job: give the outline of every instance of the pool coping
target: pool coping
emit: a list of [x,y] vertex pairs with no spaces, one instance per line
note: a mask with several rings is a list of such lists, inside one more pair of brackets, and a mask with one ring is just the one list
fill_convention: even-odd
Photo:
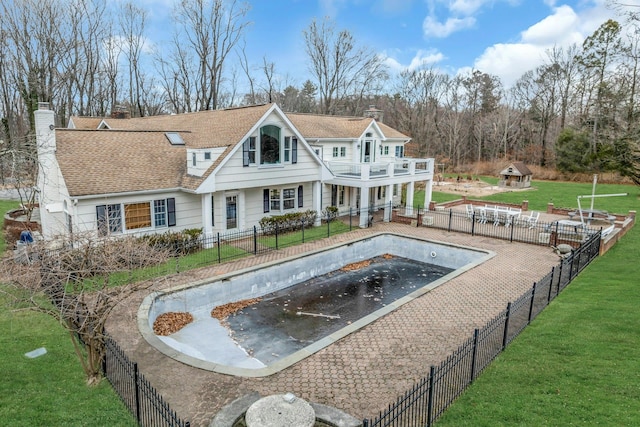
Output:
[[299,254],[249,267],[214,277],[218,281],[259,269],[280,264],[306,256],[349,245],[355,242],[385,236],[393,236],[427,242],[452,247],[476,251],[485,254],[477,260],[466,265],[369,314],[331,334],[265,367],[253,369],[249,368],[234,367],[200,359],[185,354],[168,345],[155,334],[149,324],[149,312],[154,301],[157,297],[177,292],[189,288],[211,283],[213,278],[209,278],[176,286],[162,291],[155,291],[146,296],[139,307],[137,315],[137,325],[142,336],[150,345],[163,354],[190,366],[209,371],[229,375],[252,378],[264,377],[272,375],[314,354],[328,346],[416,299],[458,276],[470,270],[496,256],[495,252],[470,246],[449,243],[437,240],[405,235],[391,232],[379,232],[367,236],[309,251]]

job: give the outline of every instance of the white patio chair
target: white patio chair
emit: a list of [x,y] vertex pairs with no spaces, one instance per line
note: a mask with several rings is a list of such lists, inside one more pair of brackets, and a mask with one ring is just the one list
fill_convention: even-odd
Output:
[[525,218],[526,222],[526,226],[527,224],[531,230],[533,228],[536,226],[540,216],[540,212],[535,211],[531,211],[529,216]]
[[485,224],[486,224],[488,220],[486,208],[479,208],[478,211],[478,223]]
[[474,217],[474,209],[473,205],[469,204],[466,205],[466,210],[467,216],[470,221],[473,221]]

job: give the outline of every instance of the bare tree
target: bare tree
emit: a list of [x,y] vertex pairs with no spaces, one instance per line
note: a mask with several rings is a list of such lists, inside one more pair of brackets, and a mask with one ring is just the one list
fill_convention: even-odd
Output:
[[143,93],[145,89],[143,86],[144,78],[141,66],[142,54],[144,42],[144,34],[146,22],[146,11],[130,2],[127,2],[122,5],[119,20],[120,29],[122,32],[122,41],[123,51],[128,61],[128,76],[129,95],[128,100],[130,112],[135,116],[141,117],[145,116]]
[[[176,5],[175,17],[180,29],[175,35],[172,56],[173,60],[164,60],[163,65],[171,68],[162,74],[171,80],[163,84],[171,89],[176,83],[190,90],[186,96],[193,97],[194,105],[186,104],[186,111],[216,109],[221,91],[225,63],[230,52],[236,47],[249,23],[245,18],[249,7],[234,0],[183,0]],[[177,59],[176,65],[170,65]]]
[[102,362],[105,354],[105,323],[114,308],[133,293],[151,286],[153,282],[143,282],[124,284],[112,283],[112,277],[118,274],[155,265],[166,260],[167,252],[150,247],[145,241],[133,238],[114,239],[110,241],[98,242],[85,235],[82,244],[73,248],[72,243],[62,239],[56,243],[62,243],[64,248],[57,250],[46,249],[44,244],[34,243],[29,246],[27,256],[32,261],[26,264],[3,263],[4,274],[11,278],[11,286],[2,289],[13,301],[14,309],[27,309],[44,313],[56,319],[68,331],[77,355],[85,373],[87,383],[91,385],[100,382]]
[[341,102],[348,96],[354,96],[359,99],[369,92],[378,89],[380,82],[389,78],[382,57],[365,47],[358,47],[352,34],[348,30],[343,30],[336,33],[333,23],[327,18],[319,25],[314,19],[307,29],[303,31],[305,46],[309,59],[309,69],[316,81],[319,94],[319,109],[321,114],[338,114]]

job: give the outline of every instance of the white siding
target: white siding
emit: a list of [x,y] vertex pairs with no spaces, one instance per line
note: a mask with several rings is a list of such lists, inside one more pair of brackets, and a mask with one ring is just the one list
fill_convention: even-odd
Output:
[[[73,226],[75,232],[97,232],[97,221],[96,206],[100,205],[119,204],[137,203],[150,202],[150,206],[153,224],[153,201],[161,199],[175,198],[176,210],[176,226],[168,227],[161,227],[157,228],[153,227],[133,230],[125,230],[123,234],[144,235],[144,234],[163,233],[168,231],[176,232],[192,228],[202,228],[202,221],[200,205],[200,196],[187,193],[177,192],[167,192],[163,193],[130,195],[118,197],[105,197],[93,199],[79,200],[75,210],[76,214],[76,221]],[[122,211],[124,218],[124,208]]]
[[[281,163],[277,165],[259,165],[259,153],[256,153],[256,165],[243,166],[243,157],[242,146],[233,154],[215,175],[215,192],[261,187],[259,188],[319,180],[321,176],[321,165],[315,160],[315,156],[307,150],[302,141],[298,141],[297,150],[297,164]],[[277,120],[275,115],[260,125],[276,125],[281,127],[281,140],[286,136],[294,137],[293,132],[285,126],[284,122]],[[259,129],[254,136],[259,147]],[[205,192],[207,183],[205,182],[200,190]]]

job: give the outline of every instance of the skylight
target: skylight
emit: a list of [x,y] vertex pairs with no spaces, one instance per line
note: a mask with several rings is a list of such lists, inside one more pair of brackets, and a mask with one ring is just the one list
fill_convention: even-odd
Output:
[[185,143],[181,136],[176,132],[166,132],[165,134],[169,141],[170,141],[171,145],[185,145]]

